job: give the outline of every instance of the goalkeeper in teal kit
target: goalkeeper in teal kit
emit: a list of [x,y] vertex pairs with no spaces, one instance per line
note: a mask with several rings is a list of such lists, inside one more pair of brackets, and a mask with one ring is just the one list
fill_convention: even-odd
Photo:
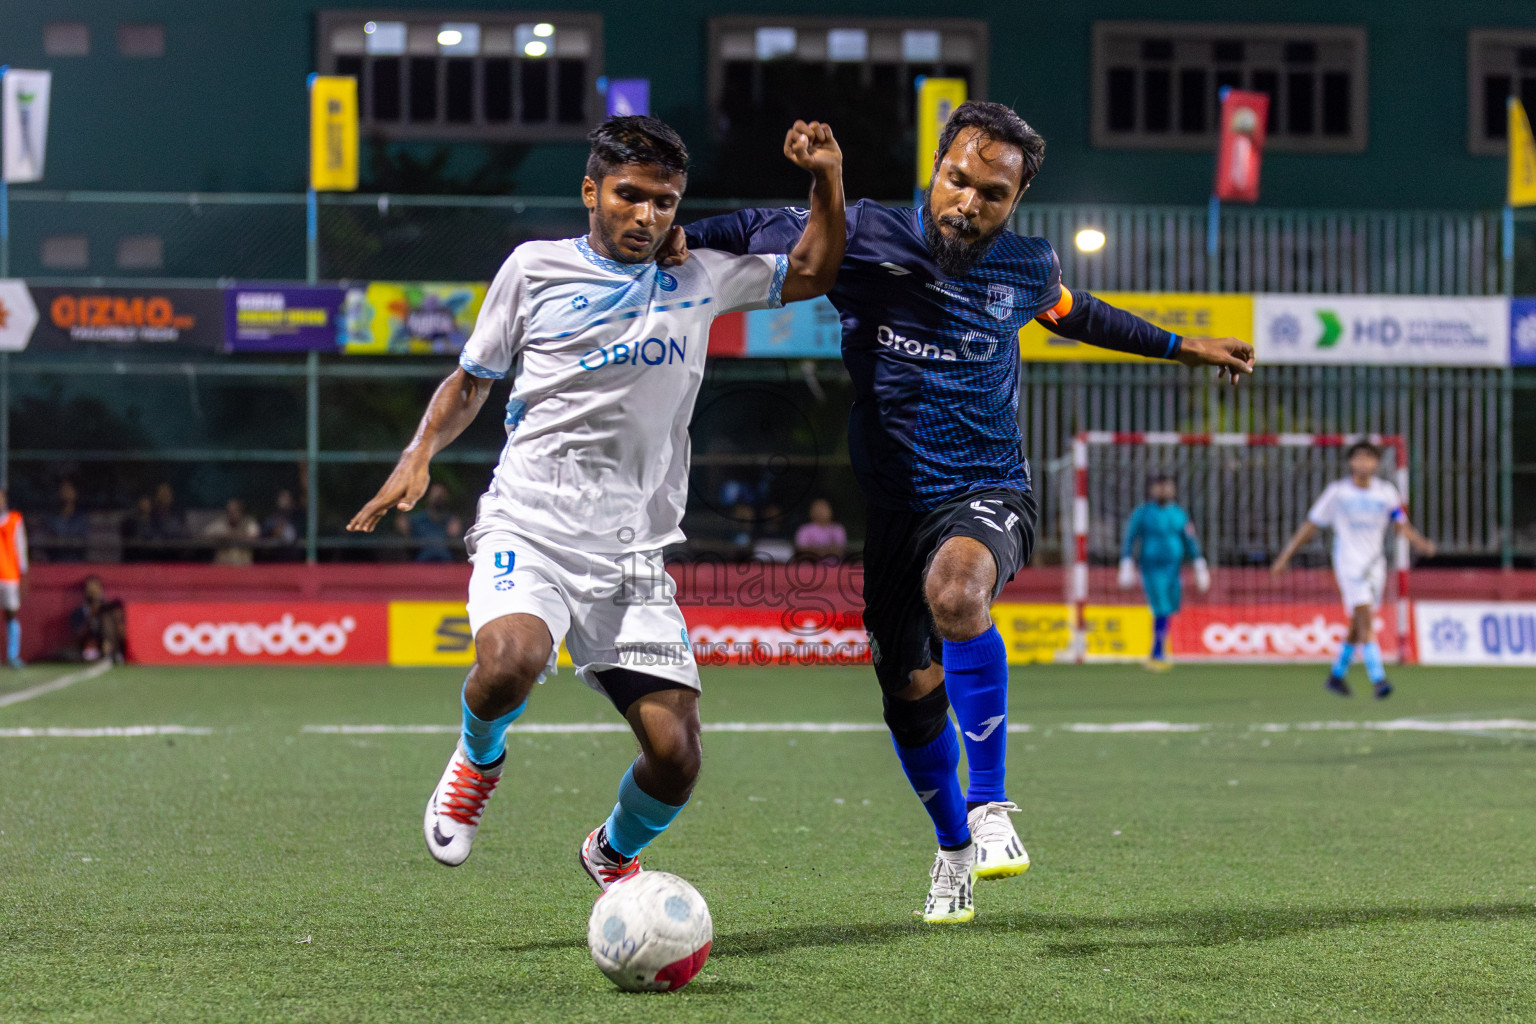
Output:
[[1152,479],[1148,489],[1149,500],[1133,511],[1126,525],[1119,572],[1119,585],[1125,589],[1134,586],[1139,568],[1142,586],[1153,615],[1154,634],[1149,669],[1165,672],[1171,665],[1168,655],[1168,637],[1172,616],[1180,610],[1182,594],[1181,569],[1186,560],[1193,563],[1197,588],[1204,594],[1210,587],[1210,575],[1188,514],[1176,501],[1176,486],[1171,478],[1163,476]]

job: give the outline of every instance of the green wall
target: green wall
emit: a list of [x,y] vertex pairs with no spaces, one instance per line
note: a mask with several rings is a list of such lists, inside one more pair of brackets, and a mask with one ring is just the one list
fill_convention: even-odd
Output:
[[[1094,150],[1088,143],[1090,34],[1094,19],[1230,20],[1228,12],[1240,9],[1243,21],[1330,22],[1365,25],[1369,33],[1369,144],[1364,154],[1268,156],[1264,173],[1265,206],[1486,207],[1502,201],[1503,161],[1468,155],[1466,147],[1466,32],[1473,27],[1536,27],[1536,3],[1500,0],[1456,4],[1250,0],[1241,4],[1102,2],[1094,4],[995,3],[983,9],[991,24],[990,98],[1011,103],[1048,138],[1046,167],[1030,195],[1036,201],[1203,203],[1212,173],[1210,154]],[[50,4],[0,1],[0,63],[54,69],[55,85],[46,188],[291,191],[302,187],[305,155],[305,76],[312,68],[314,11],[332,4],[284,0],[210,3],[169,0],[59,0]],[[707,121],[704,109],[706,18],[712,14],[778,13],[929,16],[937,5],[906,0],[785,0],[725,5],[683,0],[664,5],[557,1],[540,4],[545,9],[601,10],[605,19],[606,74],[651,78],[654,111],[676,125],[708,161]],[[520,193],[547,194],[573,190],[584,157],[578,145],[534,146],[516,175]],[[135,20],[163,22],[168,50],[164,59],[128,60],[115,53],[115,24]],[[93,54],[83,58],[43,57],[42,24],[55,20],[82,20],[91,25]],[[467,10],[471,3],[418,0],[415,9]],[[465,150],[461,162],[472,163],[478,151]]]

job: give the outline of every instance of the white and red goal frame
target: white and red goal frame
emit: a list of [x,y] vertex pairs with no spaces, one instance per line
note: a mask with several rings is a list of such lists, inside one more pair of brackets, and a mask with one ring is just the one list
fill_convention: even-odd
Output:
[[[1405,439],[1401,435],[1282,433],[1268,434],[1086,431],[1076,434],[1072,447],[1073,491],[1067,596],[1073,622],[1071,658],[1081,664],[1087,650],[1086,609],[1089,592],[1089,455],[1091,446],[1204,447],[1241,448],[1255,447],[1342,448],[1364,440],[1395,453],[1394,482],[1406,508],[1409,500],[1409,469]],[[1397,592],[1395,606],[1400,661],[1411,662],[1416,660],[1408,593],[1409,544],[1399,533],[1394,544]]]

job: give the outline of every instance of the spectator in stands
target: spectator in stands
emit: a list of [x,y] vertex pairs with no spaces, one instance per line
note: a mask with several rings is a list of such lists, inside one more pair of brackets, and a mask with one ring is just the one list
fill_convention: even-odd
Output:
[[810,521],[800,526],[795,535],[796,557],[811,559],[834,565],[841,561],[846,551],[847,543],[846,529],[834,520],[832,506],[825,498],[817,498],[809,506]]
[[414,560],[416,543],[412,537],[411,513],[396,510],[389,518],[394,534],[377,552],[377,559],[382,562],[398,563]]
[[277,494],[275,508],[262,524],[260,535],[272,545],[266,556],[273,561],[298,561],[302,556],[298,541],[298,529],[295,498],[289,489],[282,489]]
[[81,661],[92,662],[107,658],[117,663],[124,661],[125,614],[122,602],[117,600],[105,600],[103,584],[99,577],[92,575],[83,582],[83,601],[71,614],[71,629],[74,648]]
[[77,562],[84,559],[88,534],[88,518],[78,507],[78,492],[74,483],[67,477],[60,481],[58,489],[59,510],[53,514],[42,517],[43,534],[47,541],[37,547],[46,547],[47,560],[54,562]]
[[22,580],[29,570],[27,537],[21,513],[8,507],[6,490],[0,487],[0,605],[6,625],[6,663],[13,668],[24,667],[20,657],[21,637],[21,625],[19,619]]
[[150,546],[148,559],[159,561],[181,561],[189,559],[189,552],[183,547],[174,543],[190,536],[185,516],[176,505],[174,490],[168,482],[162,482],[157,487],[153,497],[149,536]]
[[259,538],[261,530],[255,519],[247,514],[242,501],[237,498],[230,498],[226,505],[225,514],[215,519],[204,528],[202,535],[204,539],[219,542],[212,559],[215,564],[230,566],[247,566],[253,563],[253,550],[249,543]]
[[141,495],[137,501],[133,510],[122,520],[119,529],[123,547],[123,560],[130,562],[155,560],[156,553],[150,546],[155,539],[153,503],[149,495]]
[[421,562],[447,562],[455,560],[448,541],[461,537],[464,531],[462,521],[447,509],[448,491],[442,483],[431,484],[426,497],[425,507],[410,518],[410,535],[419,544],[415,560]]

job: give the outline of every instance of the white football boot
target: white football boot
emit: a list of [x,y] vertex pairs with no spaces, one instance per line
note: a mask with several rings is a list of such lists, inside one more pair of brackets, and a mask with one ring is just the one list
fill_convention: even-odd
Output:
[[456,748],[426,808],[424,823],[424,836],[428,850],[437,861],[448,866],[456,866],[463,863],[469,855],[486,804],[500,780],[504,762],[489,770],[477,768],[467,757],[461,742]]
[[956,851],[939,850],[931,872],[931,887],[922,911],[913,912],[925,922],[935,924],[968,923],[974,918],[973,889],[973,877],[977,845],[974,841],[964,849]]
[[1011,802],[990,802],[977,807],[968,813],[968,824],[977,850],[976,857],[975,878],[982,880],[1002,879],[1019,875],[1028,870],[1030,863],[1029,857],[1008,815],[1022,810]]
[[625,859],[615,859],[607,854],[601,846],[606,823],[593,830],[586,838],[580,847],[579,858],[583,868],[604,893],[616,884],[630,879],[642,873],[638,856]]

